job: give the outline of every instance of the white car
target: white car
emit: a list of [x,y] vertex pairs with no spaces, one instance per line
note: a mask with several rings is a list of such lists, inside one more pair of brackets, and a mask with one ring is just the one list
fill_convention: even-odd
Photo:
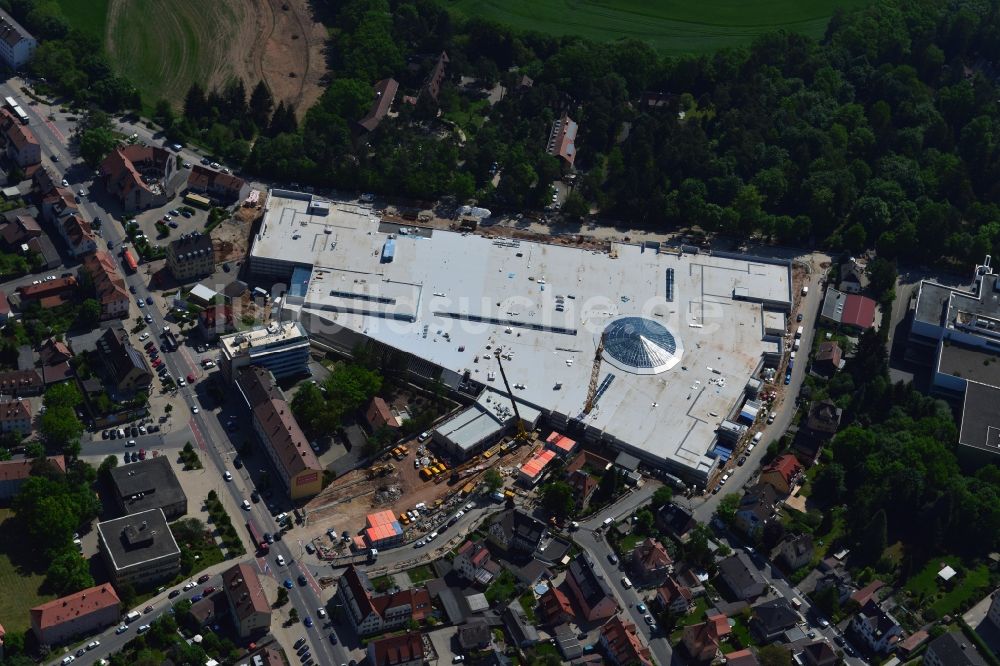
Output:
[[215,362],[210,359],[205,359],[207,360],[203,361],[203,366],[206,368],[212,368],[216,366]]
[[146,624],[148,625],[142,625],[138,627],[137,631],[138,635],[144,633],[150,629],[150,625]]
[[55,275],[48,275],[50,276],[46,276],[45,279],[47,281],[52,281],[57,279]]
[[182,387],[186,385],[186,380],[182,377],[178,379],[178,385]]
[[86,650],[88,651],[92,650],[96,648],[100,645],[100,640],[96,640],[91,642],[86,645]]
[[285,560],[282,555],[279,554],[276,559],[276,563],[280,566],[284,566],[285,564]]
[[[197,406],[192,406],[191,410],[193,414],[198,414],[200,410]],[[184,380],[183,379],[179,381],[181,381],[181,385],[183,386],[183,382]]]
[[226,470],[223,475],[224,479],[227,481],[231,481],[233,477],[230,471]]
[[188,591],[194,588],[197,584],[192,581],[190,581],[184,585],[183,589],[184,591]]
[[244,499],[242,503],[242,508],[247,511],[251,511],[251,505],[249,501],[249,500]]
[[68,187],[69,185],[69,183],[67,179],[63,178],[61,182],[62,186],[64,187]]
[[32,285],[38,285],[42,283],[42,281],[40,280],[34,280],[33,282],[32,280]]
[[128,627],[125,625],[120,625],[115,631],[116,635],[119,635],[124,633],[128,631]]
[[327,617],[327,613],[325,609],[326,608],[321,607],[317,609],[317,613],[320,618],[325,618]]
[[144,341],[148,339],[151,335],[147,332],[143,332],[145,333],[140,334],[139,339],[140,341]]
[[74,661],[75,661],[75,656],[73,655],[68,655],[62,659],[60,663],[65,666],[65,665],[69,664]]
[[465,505],[464,510],[467,511],[471,511],[474,507],[474,502],[470,502]]

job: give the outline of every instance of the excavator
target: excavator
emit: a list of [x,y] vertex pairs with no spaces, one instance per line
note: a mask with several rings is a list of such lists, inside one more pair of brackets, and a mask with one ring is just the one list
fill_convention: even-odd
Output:
[[498,349],[493,352],[499,367],[501,376],[512,404],[516,422],[515,442],[518,444],[525,443],[529,440],[529,435],[520,416],[516,401],[512,390],[506,375],[501,359],[501,351]]

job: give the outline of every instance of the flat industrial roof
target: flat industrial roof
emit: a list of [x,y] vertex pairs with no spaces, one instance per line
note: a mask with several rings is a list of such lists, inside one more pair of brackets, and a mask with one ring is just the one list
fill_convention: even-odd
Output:
[[[307,213],[308,200],[270,196],[262,234],[256,237],[251,255],[290,264],[314,264],[305,295],[284,303],[306,323],[312,337],[336,336],[340,326],[447,369],[506,394],[493,354],[499,349],[517,400],[543,413],[581,420],[605,438],[704,475],[715,463],[706,455],[717,427],[740,398],[763,353],[778,351],[777,341],[763,339],[763,306],[786,310],[791,306],[791,275],[789,262],[752,257],[679,254],[653,246],[613,243],[607,252],[562,245],[420,228],[381,223],[370,210],[351,204],[330,203],[328,217]],[[639,364],[647,360],[651,369],[646,375],[631,371],[628,364],[612,358],[608,346],[599,362],[597,399],[589,415],[584,413],[597,348],[606,327],[627,318],[634,322],[631,339],[615,340],[615,353],[628,352]],[[382,250],[389,239],[395,244],[392,261],[386,261]],[[676,364],[664,358],[675,345]]]
[[995,454],[1000,454],[1000,415],[996,408],[1000,401],[1000,388],[983,384],[969,380],[966,387],[959,440],[960,444]]
[[[119,571],[150,561],[180,554],[179,548],[169,528],[161,507],[98,523],[97,528],[106,546],[115,567]],[[132,546],[124,533],[127,528],[132,528],[141,545]]]
[[960,344],[953,343],[942,345],[938,361],[938,372],[957,377],[966,380],[996,387],[1000,387],[1000,356],[991,353],[985,349],[966,347]]

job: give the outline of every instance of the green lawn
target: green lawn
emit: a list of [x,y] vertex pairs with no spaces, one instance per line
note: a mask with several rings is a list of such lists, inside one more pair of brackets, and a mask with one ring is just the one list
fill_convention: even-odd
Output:
[[533,625],[536,621],[535,611],[534,610],[536,602],[533,592],[529,590],[519,597],[519,602],[525,612],[527,618]]
[[103,43],[107,18],[108,0],[56,0],[59,7],[72,26]]
[[411,582],[415,585],[422,583],[435,577],[435,573],[430,565],[423,565],[410,569],[406,572]]
[[439,0],[443,6],[458,15],[485,18],[525,31],[537,31],[557,36],[578,35],[599,41],[611,41],[623,38],[634,38],[644,41],[662,53],[701,53],[744,44],[761,34],[781,29],[797,31],[817,38],[823,35],[829,18],[837,7],[852,8],[867,5],[867,0],[708,0],[695,3],[678,0],[511,0]]
[[488,601],[494,606],[501,603],[507,602],[514,594],[516,586],[516,581],[513,575],[508,569],[504,569],[500,574],[486,590],[485,595]]
[[52,599],[56,595],[43,595],[38,592],[45,578],[44,563],[38,562],[26,540],[12,537],[17,532],[13,526],[13,512],[8,509],[0,509],[0,533],[7,536],[0,539],[0,587],[3,591],[0,595],[0,615],[4,628],[8,631],[18,632],[27,630],[30,625],[28,609]]
[[[963,565],[960,558],[953,556],[935,557],[917,574],[908,581],[905,588],[912,596],[918,607],[922,609],[930,608],[938,617],[948,614],[953,614],[961,605],[989,582],[989,572],[986,566],[982,564],[970,569]],[[939,581],[937,574],[945,563],[951,566],[958,572],[958,580],[949,588]]]

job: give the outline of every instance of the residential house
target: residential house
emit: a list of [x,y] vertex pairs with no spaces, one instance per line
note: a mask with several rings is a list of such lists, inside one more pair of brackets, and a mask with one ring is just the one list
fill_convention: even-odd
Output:
[[431,611],[430,595],[425,588],[417,588],[386,594],[376,594],[370,581],[364,572],[350,565],[342,575],[338,584],[337,595],[345,610],[344,614],[359,636],[368,636],[400,628],[406,626],[412,621],[421,622]]
[[383,427],[393,429],[397,428],[401,425],[399,421],[383,398],[375,395],[370,402],[366,414],[366,420],[373,431],[377,430]]
[[73,358],[73,354],[68,345],[64,342],[51,337],[43,343],[39,350],[39,358],[42,364],[46,366],[54,366],[59,364],[68,362]]
[[175,193],[171,185],[177,168],[175,156],[165,149],[155,146],[147,146],[134,144],[117,148],[104,159],[99,168],[100,176],[108,193],[118,201],[127,213],[131,213],[167,204],[173,197]]
[[[0,461],[0,501],[8,501],[17,495],[25,481],[33,475],[42,471],[41,462],[30,458],[22,458],[13,460]],[[46,469],[55,469],[63,473],[67,470],[64,457],[60,455],[46,458]]]
[[804,645],[798,655],[799,662],[804,666],[837,666],[842,661],[830,643],[824,640],[819,640]]
[[420,632],[408,632],[404,634],[375,640],[368,643],[367,654],[369,666],[423,666],[425,655],[422,637]]
[[806,423],[806,429],[812,436],[829,440],[836,434],[839,428],[843,410],[830,400],[823,400],[811,404]]
[[562,159],[568,167],[573,167],[576,155],[575,139],[578,131],[578,125],[564,112],[561,117],[553,122],[546,148],[548,154]]
[[554,626],[575,620],[575,614],[568,597],[558,587],[551,585],[547,591],[540,597],[539,602],[544,617],[548,623]]
[[6,248],[13,249],[27,242],[44,234],[36,218],[38,210],[33,208],[20,208],[16,210],[7,212],[2,215],[4,221],[0,226],[0,238]]
[[0,395],[26,396],[33,395],[39,395],[42,391],[44,384],[42,378],[38,372],[34,370],[21,370],[9,371],[0,373]]
[[30,128],[20,122],[10,110],[3,108],[0,112],[0,132],[3,136],[7,158],[23,170],[28,170],[41,163],[41,150],[39,142]]
[[215,340],[221,335],[232,333],[237,329],[232,305],[225,304],[223,305],[211,305],[200,312],[198,318],[198,327],[204,339],[209,340]]
[[73,300],[78,287],[75,277],[70,276],[53,280],[44,281],[36,285],[25,285],[18,288],[23,310],[25,305],[31,302],[38,302],[44,309],[53,308]]
[[771,485],[759,483],[742,496],[738,506],[735,519],[736,525],[747,534],[753,536],[775,515],[778,499],[777,491]]
[[623,621],[619,615],[615,615],[602,626],[599,642],[609,662],[615,666],[652,666],[653,662],[649,648],[645,646],[642,639],[637,631],[634,623]]
[[912,657],[920,646],[926,643],[930,635],[926,630],[921,629],[911,634],[901,641],[896,646],[896,655],[901,661],[905,661]]
[[322,468],[308,441],[294,417],[291,408],[271,373],[265,368],[247,365],[239,370],[237,387],[249,407],[253,429],[279,474],[292,499],[306,498],[318,494],[322,486]]
[[694,596],[689,587],[679,584],[673,576],[668,576],[662,585],[657,589],[656,600],[660,607],[675,615],[685,615],[691,612],[694,607]]
[[16,432],[22,437],[26,437],[32,434],[32,412],[30,402],[18,398],[0,399],[0,433],[7,433]]
[[820,319],[841,327],[857,331],[862,331],[872,328],[875,322],[877,305],[871,298],[855,294],[847,294],[832,288],[828,288],[822,306],[820,314]]
[[515,599],[503,611],[501,617],[515,645],[522,648],[531,646],[539,642],[540,638],[533,622],[529,620],[519,600]]
[[746,648],[726,654],[726,666],[761,666],[753,648]]
[[599,480],[593,476],[582,470],[578,469],[569,473],[566,478],[566,481],[573,491],[577,509],[581,511],[586,509],[591,499],[599,484]]
[[988,662],[979,652],[974,643],[957,630],[953,630],[938,637],[929,643],[923,658],[923,665],[928,666],[986,666]]
[[491,562],[489,549],[481,542],[467,541],[460,546],[452,563],[453,569],[461,576],[470,582],[474,582],[484,587],[488,585],[494,579],[493,567],[489,566]]
[[398,90],[399,84],[394,78],[388,78],[377,81],[373,87],[374,98],[371,106],[366,114],[358,123],[360,129],[365,132],[374,131],[389,112]]
[[764,593],[767,587],[766,582],[760,574],[750,558],[744,551],[740,550],[718,563],[718,574],[720,578],[737,599],[746,600],[754,599]]
[[582,552],[571,560],[566,582],[584,616],[587,621],[594,621],[607,619],[617,612],[618,608],[616,598],[602,572],[594,563],[587,552]]
[[545,532],[545,524],[518,509],[509,509],[500,513],[489,526],[487,533],[490,540],[502,549],[512,552],[526,554],[531,554],[537,549]]
[[72,640],[100,632],[118,622],[121,616],[120,600],[113,587],[106,583],[101,585],[88,588],[34,607],[30,611],[31,627],[39,643],[43,645],[52,646],[63,644]]
[[843,362],[842,349],[837,341],[824,341],[820,345],[814,357],[812,368],[814,372],[827,377],[834,375],[842,366]]
[[865,606],[872,600],[877,600],[877,592],[884,587],[884,583],[877,579],[850,595],[850,599],[861,607]]
[[814,551],[813,539],[811,534],[802,534],[800,535],[787,535],[783,540],[779,546],[779,558],[783,560],[788,569],[792,571],[808,565],[812,562]]
[[828,588],[835,588],[837,596],[838,602],[842,604],[846,603],[855,591],[850,575],[846,570],[840,569],[835,569],[824,573],[820,578],[816,580],[815,591],[822,591]]
[[652,538],[645,538],[632,552],[631,557],[633,570],[638,577],[645,581],[661,582],[673,571],[673,561],[666,549],[660,542]]
[[837,290],[850,294],[860,294],[868,288],[870,281],[866,271],[866,267],[858,262],[852,257],[850,260],[840,265],[840,280],[837,286]]
[[433,100],[437,103],[440,88],[444,81],[446,76],[446,68],[450,60],[446,52],[442,51],[437,58],[423,87],[420,93],[428,95]]
[[457,632],[459,643],[463,650],[467,651],[478,650],[483,650],[488,649],[492,641],[492,634],[490,624],[485,620],[481,618],[473,618],[459,627]]
[[211,235],[199,232],[193,232],[184,235],[168,244],[166,251],[166,258],[168,269],[177,281],[182,282],[212,274],[215,266],[214,253]]
[[18,70],[24,67],[32,57],[37,47],[37,40],[22,26],[4,11],[0,10],[0,58],[6,66],[13,70]]
[[117,587],[127,584],[136,588],[170,580],[181,571],[181,553],[169,527],[162,509],[156,508],[97,523],[99,549],[112,581]]
[[65,242],[71,255],[75,257],[80,257],[96,250],[97,246],[96,236],[89,223],[76,211],[58,218],[56,226]]
[[132,345],[124,328],[113,327],[107,329],[97,342],[97,349],[105,370],[107,385],[115,396],[133,396],[137,391],[145,391],[149,389],[153,375],[145,356],[139,353]]
[[698,662],[713,662],[721,652],[720,648],[722,640],[732,632],[726,616],[717,614],[707,618],[706,622],[688,626],[684,628],[682,640],[684,647],[692,659]]
[[662,506],[656,513],[656,522],[659,528],[679,541],[684,542],[688,540],[690,533],[698,524],[689,508],[673,503],[669,503]]
[[239,563],[222,573],[222,585],[237,634],[245,639],[257,634],[264,634],[270,629],[271,619],[271,609],[256,570],[247,563]]
[[760,483],[771,485],[780,495],[788,495],[797,483],[802,473],[802,466],[793,454],[783,454],[761,469]]
[[127,286],[112,256],[104,250],[99,250],[84,258],[82,265],[95,290],[97,298],[101,305],[101,320],[118,319],[128,316],[131,300]]
[[850,627],[874,653],[884,654],[891,650],[902,638],[902,629],[898,622],[874,600],[870,599],[852,619]]
[[246,198],[250,191],[250,186],[242,178],[203,167],[199,165],[194,165],[190,172],[187,183],[189,191],[206,194],[224,205],[229,205],[238,203]]
[[786,598],[781,597],[757,605],[752,608],[752,616],[750,622],[750,629],[762,643],[769,643],[774,641],[785,632],[797,625],[802,619],[798,612],[794,609]]

